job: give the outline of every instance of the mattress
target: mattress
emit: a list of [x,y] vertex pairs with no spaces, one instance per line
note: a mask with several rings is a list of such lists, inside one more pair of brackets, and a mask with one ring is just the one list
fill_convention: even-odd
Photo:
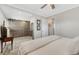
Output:
[[18,49],[16,50],[18,51],[12,51],[14,52],[10,54],[17,54],[22,55],[30,53],[38,49],[47,45],[53,41],[57,40],[58,39],[62,38],[62,37],[54,35],[50,36],[48,36],[46,37],[40,38],[26,42],[24,42],[20,44]]
[[27,55],[69,55],[79,53],[79,39],[74,39],[64,38],[59,39],[61,40],[57,40],[41,48],[30,53]]

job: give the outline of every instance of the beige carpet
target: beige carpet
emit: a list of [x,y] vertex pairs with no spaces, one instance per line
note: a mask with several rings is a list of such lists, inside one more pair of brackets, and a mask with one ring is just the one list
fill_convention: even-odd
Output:
[[[9,55],[11,53],[9,52],[14,50],[18,51],[16,49],[18,48],[20,44],[26,41],[28,41],[32,40],[32,37],[28,36],[26,37],[22,37],[14,38],[13,45],[13,50],[11,50],[11,47],[10,42],[7,42],[7,43],[6,47],[4,44],[4,49],[3,53],[0,52],[0,55]],[[1,52],[1,41],[0,43],[0,50]]]

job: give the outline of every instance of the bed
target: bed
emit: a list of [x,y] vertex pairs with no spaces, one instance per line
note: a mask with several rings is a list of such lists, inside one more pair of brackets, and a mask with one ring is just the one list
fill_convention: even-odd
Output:
[[73,39],[61,37],[62,36],[53,35],[52,36],[48,36],[46,37],[40,38],[33,40],[21,43],[21,45],[20,43],[18,48],[17,46],[17,50],[13,49],[14,50],[9,53],[12,55],[72,55],[79,54],[79,37],[73,38]]
[[32,52],[47,45],[52,42],[61,38],[63,37],[60,36],[53,35],[45,37],[44,37],[33,40],[21,43],[21,45],[20,43],[18,48],[17,46],[17,50],[13,49],[14,50],[9,53],[11,54],[18,55],[22,55],[26,54],[27,56],[27,54]]
[[39,49],[28,54],[29,55],[74,55],[79,54],[79,37],[72,39],[66,38],[62,38],[53,42],[52,42],[49,44]]

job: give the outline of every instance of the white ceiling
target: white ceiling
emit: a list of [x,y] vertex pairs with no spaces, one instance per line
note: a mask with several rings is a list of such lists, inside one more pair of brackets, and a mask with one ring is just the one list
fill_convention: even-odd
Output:
[[37,15],[44,17],[49,17],[62,12],[68,10],[79,6],[79,4],[55,4],[55,9],[52,10],[49,5],[49,3],[45,8],[41,9],[40,9],[43,4],[9,4],[8,6],[14,7],[18,9],[22,9],[23,10],[31,13]]

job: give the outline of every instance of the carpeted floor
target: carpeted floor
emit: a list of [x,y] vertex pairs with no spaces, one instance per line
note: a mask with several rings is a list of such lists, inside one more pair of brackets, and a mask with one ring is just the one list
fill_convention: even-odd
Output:
[[[32,40],[32,37],[28,36],[26,37],[20,37],[14,38],[13,45],[13,50],[16,50],[19,46],[20,44],[26,41],[28,41]],[[7,42],[6,47],[4,44],[4,49],[3,53],[0,52],[0,55],[8,55],[10,52],[11,50],[12,52],[10,42]],[[0,50],[1,52],[1,41],[0,43]]]

